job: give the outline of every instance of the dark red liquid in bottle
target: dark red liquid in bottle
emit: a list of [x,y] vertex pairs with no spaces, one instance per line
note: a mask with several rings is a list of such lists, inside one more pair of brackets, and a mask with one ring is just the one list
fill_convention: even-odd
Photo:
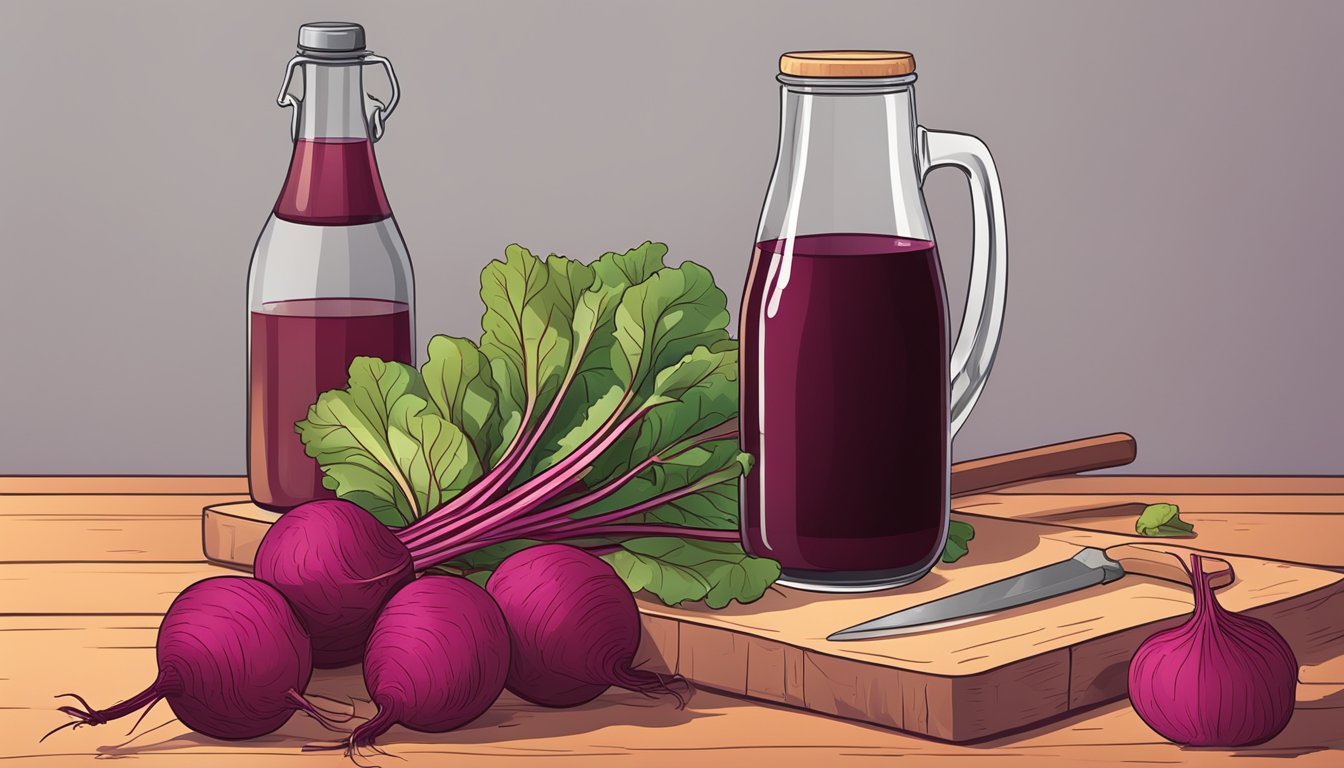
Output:
[[391,213],[374,158],[372,143],[367,138],[319,138],[296,140],[287,179],[274,209],[277,217],[288,221],[305,224],[345,226],[370,223],[387,218]]
[[922,572],[938,557],[943,538],[949,479],[949,369],[946,300],[935,246],[932,242],[872,234],[820,234],[795,237],[789,259],[782,239],[758,243],[750,270],[741,319],[742,365],[741,429],[744,449],[757,458],[755,468],[742,482],[744,540],[750,553],[779,560],[785,572],[809,581],[852,586],[889,582]]
[[316,462],[307,455],[293,424],[304,417],[321,392],[346,386],[349,362],[356,356],[372,356],[391,361],[410,362],[412,349],[410,310],[405,303],[369,299],[326,298],[285,301],[265,304],[260,312],[251,312],[251,338],[249,451],[251,493],[256,504],[282,511],[313,499],[335,496],[321,485],[322,474]]

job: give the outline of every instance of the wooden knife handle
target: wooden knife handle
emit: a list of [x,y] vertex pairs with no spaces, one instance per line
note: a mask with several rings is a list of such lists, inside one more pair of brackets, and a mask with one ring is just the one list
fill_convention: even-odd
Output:
[[1186,548],[1162,544],[1128,543],[1105,548],[1105,554],[1122,565],[1127,573],[1137,574],[1191,586],[1191,574],[1189,570],[1190,554],[1201,554],[1204,573],[1209,577],[1211,586],[1216,589],[1231,583],[1234,579],[1234,572],[1230,563],[1218,557]]
[[1051,476],[1125,465],[1133,461],[1136,455],[1136,441],[1131,435],[1124,433],[1112,433],[956,463],[952,466],[951,491],[952,496],[966,495],[997,486]]

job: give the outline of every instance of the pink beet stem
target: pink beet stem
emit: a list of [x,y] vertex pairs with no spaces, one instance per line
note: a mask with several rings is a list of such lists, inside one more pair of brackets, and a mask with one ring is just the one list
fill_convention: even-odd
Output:
[[502,457],[500,463],[454,498],[439,508],[406,526],[397,530],[395,534],[408,548],[416,541],[432,533],[443,524],[452,520],[457,512],[477,501],[478,498],[484,497],[487,504],[501,482],[500,478],[510,473],[516,446],[523,437],[526,430],[527,422],[530,418],[532,405],[529,403],[523,415],[518,432],[514,436]]
[[[431,535],[441,526],[441,522],[450,522],[456,512],[477,501],[488,504],[494,501],[501,489],[507,488],[554,418],[577,373],[591,337],[585,340],[584,347],[573,354],[570,368],[540,422],[528,435],[521,449],[517,448],[526,429],[536,402],[529,400],[518,431],[498,464],[486,476],[435,512],[442,511],[446,514],[427,514],[419,525],[413,524],[404,529],[405,533],[398,536],[409,548],[425,536]],[[614,414],[613,418],[623,410],[628,401],[628,396]],[[427,522],[434,517],[436,522]]]
[[[597,526],[623,519],[695,493],[730,478],[728,471],[713,474],[682,488],[673,490],[627,508],[586,519],[570,520],[567,515],[606,497],[639,472],[631,472],[595,492],[561,505],[565,510],[558,515],[544,510],[538,518],[530,517],[536,509],[501,510],[490,522],[494,526],[479,525],[474,529],[455,535],[448,535],[412,552],[415,569],[420,570],[486,546],[508,540],[534,538],[533,534],[545,534],[555,527],[563,531],[564,537],[550,537],[543,540],[557,540],[561,538],[584,538],[607,535]],[[677,452],[668,456],[669,458],[700,444],[736,435],[736,431],[725,433],[721,424],[679,444]],[[682,537],[726,541],[721,531],[704,532],[700,529],[680,529]],[[650,535],[669,535],[667,526]]]
[[[705,443],[738,437],[734,422],[726,422],[676,444],[672,450],[651,456],[608,484],[591,493],[568,502],[545,510],[538,515],[518,516],[503,525],[500,534],[513,534],[520,530],[531,531],[553,528],[564,529],[576,527],[589,528],[597,518],[570,520],[570,515],[596,503],[616,492],[653,464],[663,463]],[[708,482],[704,478],[690,486],[665,494],[655,503],[646,502],[612,514],[617,516],[609,519],[622,519],[705,488],[723,481],[718,479]]]
[[501,519],[512,519],[527,512],[569,488],[577,475],[582,473],[591,461],[588,457],[596,458],[652,407],[647,405],[637,410],[595,443],[591,441],[543,473],[506,494],[498,500],[469,513],[458,520],[442,521],[439,527],[446,530],[434,532],[433,539],[427,534],[409,549],[417,562],[428,559],[432,551],[446,542],[461,539],[470,540],[496,527]]
[[580,538],[641,538],[670,537],[736,543],[742,541],[738,530],[693,528],[684,526],[648,524],[649,525],[612,525],[575,532],[567,531],[542,534],[530,538],[546,541]]
[[[607,529],[598,527],[616,522],[699,492],[707,488],[736,477],[736,471],[729,470],[710,474],[696,482],[678,489],[674,489],[631,506],[610,512],[585,518],[561,520],[543,530],[566,534],[572,537],[579,537],[586,532],[594,532]],[[603,535],[598,532],[593,535]]]
[[[597,528],[590,532],[542,533],[521,537],[525,539],[550,542],[562,541],[595,554],[607,554],[622,549],[619,545],[607,543],[576,543],[577,540],[612,537],[621,539],[669,537],[722,542],[740,542],[740,535],[736,530],[692,528],[679,526],[649,524],[645,525],[615,526]],[[446,562],[486,547],[512,540],[517,537],[506,537],[499,539],[488,539],[460,544],[447,550],[433,562],[423,567],[430,567],[438,562]]]

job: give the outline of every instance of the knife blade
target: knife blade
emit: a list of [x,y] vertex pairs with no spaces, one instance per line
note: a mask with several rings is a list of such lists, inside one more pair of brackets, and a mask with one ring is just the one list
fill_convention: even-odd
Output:
[[922,631],[941,625],[1035,602],[1099,584],[1110,583],[1124,576],[1126,571],[1123,565],[1098,548],[1089,547],[1083,549],[1070,559],[1029,571],[917,606],[897,611],[833,633],[827,639],[831,641],[848,641],[886,637]]

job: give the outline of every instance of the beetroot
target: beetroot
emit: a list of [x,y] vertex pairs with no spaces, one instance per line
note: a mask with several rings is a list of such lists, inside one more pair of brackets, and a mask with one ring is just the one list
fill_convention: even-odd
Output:
[[288,599],[312,638],[314,666],[321,668],[341,667],[360,661],[365,643],[379,611],[391,595],[414,578],[411,556],[392,531],[360,507],[344,500],[311,501],[283,514],[262,539],[253,567],[256,577],[275,587]]
[[[511,692],[531,702],[548,707],[570,707],[591,701],[612,685],[647,694],[670,693],[682,702],[682,695],[668,687],[669,680],[650,672],[631,668],[641,637],[639,613],[629,589],[607,562],[577,548],[561,544],[545,544],[523,549],[504,560],[491,576],[486,587],[504,614],[511,641],[511,657],[506,685]],[[685,681],[673,675],[670,681]]]
[[62,694],[77,700],[84,708],[63,705],[60,711],[77,719],[47,734],[69,727],[104,724],[166,699],[175,716],[194,731],[218,739],[248,739],[267,734],[282,726],[297,709],[328,723],[302,696],[312,671],[309,637],[280,593],[264,583],[250,578],[226,576],[202,580],[186,588],[171,604],[160,626],[157,643],[158,676],[150,686],[132,698],[103,710],[95,710],[76,694]]
[[1128,691],[1131,703],[1142,720],[1164,738],[1182,745],[1230,749],[1265,743],[1282,732],[1292,718],[1296,699],[1299,664],[1288,642],[1270,622],[1226,610],[1220,605],[1200,554],[1191,555],[1194,611],[1184,625],[1156,633],[1142,643],[1131,659],[1128,675]]
[[376,715],[353,732],[348,743],[352,750],[369,745],[395,723],[418,731],[436,733],[451,730],[472,721],[486,711],[502,692],[509,665],[509,639],[502,612],[485,590],[464,578],[428,575],[401,588],[387,603],[370,634],[364,661],[364,679],[371,698],[378,708]]

